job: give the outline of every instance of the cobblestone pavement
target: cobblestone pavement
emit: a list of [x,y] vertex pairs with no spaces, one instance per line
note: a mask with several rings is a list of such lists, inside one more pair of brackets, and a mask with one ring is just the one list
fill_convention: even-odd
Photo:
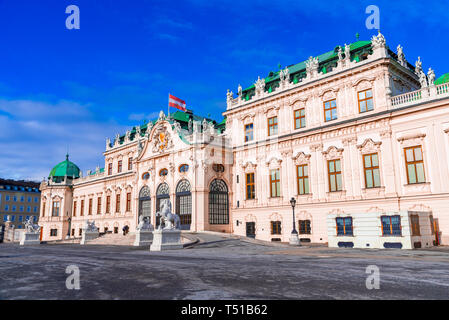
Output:
[[[0,299],[449,299],[449,248],[415,251],[385,250],[332,249],[322,246],[313,246],[294,248],[284,245],[275,245],[210,234],[196,234],[201,241],[197,244],[182,250],[159,252],[150,252],[146,249],[122,246],[83,246],[72,244],[41,245],[36,247],[21,247],[15,244],[0,244]],[[80,290],[67,290],[65,269],[70,265],[77,265],[80,271]],[[366,285],[366,267],[374,264],[380,269],[380,289],[367,290]]]

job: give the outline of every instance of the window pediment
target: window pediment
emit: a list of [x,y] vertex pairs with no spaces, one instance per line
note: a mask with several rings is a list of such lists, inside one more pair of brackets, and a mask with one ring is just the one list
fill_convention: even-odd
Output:
[[292,159],[293,159],[295,164],[297,165],[304,164],[308,164],[310,161],[311,154],[305,154],[305,153],[301,151],[293,155]]
[[362,153],[374,153],[379,151],[381,146],[382,142],[375,142],[370,138],[366,139],[365,140],[362,144],[356,146]]
[[330,146],[327,150],[322,152],[322,153],[326,160],[337,159],[342,157],[342,154],[344,150],[343,148],[338,148],[334,146]]

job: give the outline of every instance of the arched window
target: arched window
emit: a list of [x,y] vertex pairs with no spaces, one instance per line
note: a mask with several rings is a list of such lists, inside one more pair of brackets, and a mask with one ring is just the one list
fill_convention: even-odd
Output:
[[150,190],[148,186],[144,186],[140,191],[139,196],[139,216],[141,215],[145,217],[149,217],[151,221],[151,199]]
[[184,173],[188,172],[189,168],[189,166],[190,165],[184,164],[179,167],[179,171],[180,173]]
[[159,174],[162,178],[162,176],[167,176],[168,174],[168,170],[166,169],[161,169],[159,173]]
[[179,182],[176,189],[176,212],[180,217],[181,225],[181,229],[186,230],[190,230],[190,228],[192,217],[192,208],[191,187],[189,181],[184,179]]
[[228,188],[226,184],[223,180],[216,179],[212,181],[210,186],[209,197],[209,224],[229,224],[229,213],[228,192]]

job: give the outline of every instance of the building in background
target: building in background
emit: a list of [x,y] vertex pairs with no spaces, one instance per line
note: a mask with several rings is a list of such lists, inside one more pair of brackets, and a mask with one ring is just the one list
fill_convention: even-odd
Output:
[[16,229],[23,229],[24,227],[23,223],[32,216],[36,224],[39,218],[40,208],[40,193],[39,188],[40,184],[35,182],[10,180],[0,179],[0,225],[4,225],[9,215],[10,220]]

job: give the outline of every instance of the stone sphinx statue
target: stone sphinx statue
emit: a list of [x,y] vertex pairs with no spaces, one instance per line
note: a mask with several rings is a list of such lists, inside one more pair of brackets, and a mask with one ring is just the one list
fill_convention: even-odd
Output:
[[86,220],[84,225],[83,230],[86,232],[98,232],[98,230],[96,226],[95,225],[95,221],[89,222],[89,220]]
[[153,231],[154,229],[153,225],[149,222],[149,217],[140,216],[139,219],[139,223],[137,227],[137,230],[149,231]]
[[160,223],[158,229],[159,230],[163,229],[162,228],[162,224],[165,224],[164,230],[171,230],[175,229],[179,230],[181,227],[180,221],[180,217],[176,214],[171,212],[172,209],[170,201],[171,200],[165,199],[161,204],[160,212],[156,214],[160,216]]

